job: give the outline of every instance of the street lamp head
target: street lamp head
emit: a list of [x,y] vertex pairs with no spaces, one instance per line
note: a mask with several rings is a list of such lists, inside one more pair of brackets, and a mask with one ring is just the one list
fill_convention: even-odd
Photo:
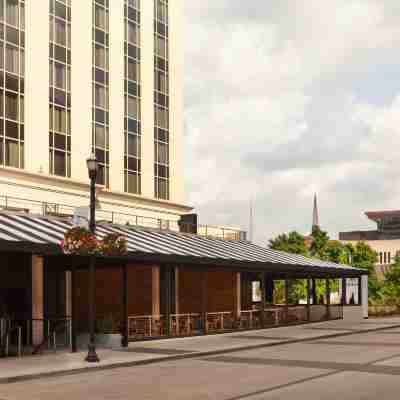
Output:
[[87,166],[90,180],[91,179],[96,179],[97,173],[99,168],[99,164],[97,159],[94,153],[92,151],[92,153],[88,159],[87,160]]

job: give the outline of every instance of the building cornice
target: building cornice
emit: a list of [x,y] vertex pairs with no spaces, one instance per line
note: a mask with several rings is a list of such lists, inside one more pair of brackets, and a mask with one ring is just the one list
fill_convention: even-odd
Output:
[[[0,167],[0,183],[37,190],[44,190],[54,193],[69,195],[73,195],[84,199],[89,198],[89,183],[79,181],[72,179],[53,176],[43,173],[35,173],[10,167]],[[111,206],[116,205],[130,209],[137,209],[161,212],[168,209],[168,213],[175,213],[178,215],[191,212],[193,207],[169,201],[156,199],[134,194],[112,191],[108,190],[103,186],[97,186],[97,191],[99,199],[103,204],[107,204]],[[127,203],[137,202],[137,204],[128,205]],[[67,189],[62,186],[69,186]],[[42,187],[37,185],[43,185]]]

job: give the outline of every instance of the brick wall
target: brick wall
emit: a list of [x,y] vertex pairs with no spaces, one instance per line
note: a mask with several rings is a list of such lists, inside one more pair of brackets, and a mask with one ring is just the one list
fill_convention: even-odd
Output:
[[180,268],[178,276],[178,293],[179,313],[183,314],[188,313],[200,313],[202,310],[202,297],[201,288],[202,276],[200,271],[196,270],[192,270],[184,268]]
[[209,312],[229,311],[233,311],[235,307],[236,288],[235,273],[228,271],[210,271],[207,273],[208,293],[207,300],[208,298],[207,307]]
[[[160,278],[156,267],[132,265],[128,270],[128,315],[148,315],[159,312],[160,293],[165,289],[158,286],[156,281]],[[233,311],[238,308],[238,283],[236,273],[228,271],[206,271],[207,294],[206,303],[208,312]],[[114,318],[118,319],[122,318],[122,269],[97,269],[96,274],[96,313],[98,317],[113,314]],[[179,313],[202,313],[202,270],[181,267],[178,274],[178,293]],[[79,330],[86,330],[88,317],[88,271],[77,271],[76,288],[78,323]]]
[[[118,319],[122,318],[122,269],[96,269],[96,291],[95,302],[96,316],[101,317],[113,314],[114,318]],[[137,267],[132,265],[128,270],[128,315],[147,315],[152,313],[152,267]],[[77,304],[77,309],[78,329],[82,331],[88,329],[88,310],[89,306],[88,289],[88,271],[77,271],[75,292]]]
[[[233,311],[237,305],[237,288],[236,273],[228,271],[206,271],[207,293],[207,311],[211,312],[224,311]],[[198,270],[191,270],[187,268],[179,268],[178,289],[179,312],[184,314],[193,312],[198,313],[202,311],[202,272]]]

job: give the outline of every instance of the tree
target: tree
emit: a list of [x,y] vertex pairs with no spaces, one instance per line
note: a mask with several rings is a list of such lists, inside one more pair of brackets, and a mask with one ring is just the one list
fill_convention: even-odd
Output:
[[312,242],[310,248],[310,253],[312,257],[316,257],[322,259],[327,259],[325,252],[327,244],[329,243],[329,237],[327,233],[327,232],[321,230],[320,227],[315,225],[314,227],[313,225],[311,237],[312,237]]
[[269,240],[269,246],[271,249],[288,252],[289,253],[302,255],[306,256],[308,255],[308,251],[307,247],[305,243],[305,237],[297,232],[293,231],[288,234],[282,234],[275,238]]
[[349,251],[348,247],[339,241],[335,240],[327,242],[323,251],[324,259],[337,263],[342,264],[349,264],[350,260]]
[[394,263],[391,268],[390,271],[385,274],[385,280],[382,287],[382,294],[390,299],[394,300],[398,304],[400,300],[400,257],[397,253]]
[[[287,234],[280,234],[277,238],[269,240],[269,247],[272,249],[305,256],[309,256],[308,248],[305,243],[305,237],[296,231],[293,231]],[[304,280],[297,280],[291,283],[290,292],[289,294],[290,298],[290,302],[296,303],[302,298],[306,297],[306,284]],[[277,282],[276,286],[276,290],[279,290],[283,295],[284,287],[283,282]]]
[[375,269],[375,265],[378,259],[377,253],[367,244],[361,241],[356,244],[352,249],[349,246],[349,250],[352,252],[351,257],[351,265],[355,267],[360,268],[367,270],[369,274],[368,283],[369,290],[369,294],[373,297],[377,296],[381,286],[378,281]]
[[[369,294],[373,297],[377,296],[381,288],[375,272],[375,265],[377,261],[377,254],[369,245],[364,242],[359,242],[355,245],[349,244],[344,244],[336,240],[330,240],[329,236],[326,232],[321,230],[318,226],[314,226],[311,237],[312,241],[309,250],[307,247],[304,236],[294,230],[288,234],[282,234],[275,238],[269,241],[269,248],[295,254],[299,254],[308,257],[313,257],[341,264],[345,264],[360,268],[366,269],[369,274]],[[294,298],[303,298],[306,294],[306,287],[304,281],[300,280],[292,285],[292,290]],[[318,287],[321,293],[325,291],[324,287],[324,283],[318,283]],[[336,291],[338,287],[337,282],[331,282],[331,288]],[[400,291],[400,257],[399,259],[398,273],[399,275],[399,293]]]

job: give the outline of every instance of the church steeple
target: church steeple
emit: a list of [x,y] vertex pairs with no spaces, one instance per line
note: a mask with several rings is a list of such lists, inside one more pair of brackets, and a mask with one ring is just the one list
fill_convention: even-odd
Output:
[[315,192],[314,198],[313,215],[312,228],[316,227],[315,226],[319,227],[319,215],[317,201],[317,195]]

